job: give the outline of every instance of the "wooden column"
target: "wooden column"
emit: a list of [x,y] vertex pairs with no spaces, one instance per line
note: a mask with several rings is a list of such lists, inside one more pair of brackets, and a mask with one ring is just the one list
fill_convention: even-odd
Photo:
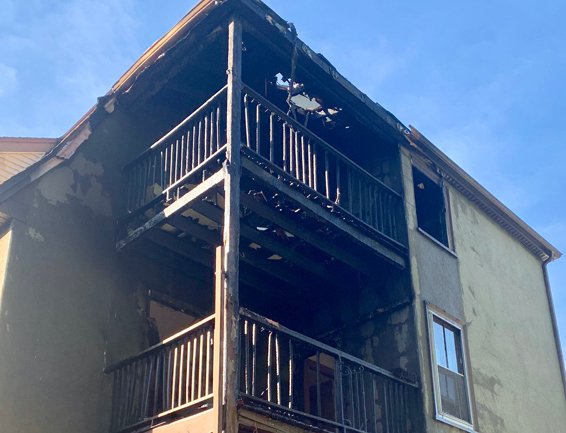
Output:
[[215,292],[214,299],[215,324],[214,333],[213,370],[213,406],[215,427],[211,429],[211,433],[221,433],[224,427],[223,404],[223,356],[224,348],[221,343],[223,339],[224,321],[224,293],[223,246],[218,246],[215,252],[215,284],[214,288]]
[[238,427],[237,411],[238,385],[238,345],[239,305],[239,254],[240,216],[241,136],[240,132],[242,83],[241,81],[242,45],[242,25],[238,18],[232,16],[228,28],[227,111],[227,144],[224,187],[225,199],[223,242],[223,336],[222,340],[223,350],[222,368],[223,372],[223,403],[224,409],[223,430],[227,433],[237,433]]

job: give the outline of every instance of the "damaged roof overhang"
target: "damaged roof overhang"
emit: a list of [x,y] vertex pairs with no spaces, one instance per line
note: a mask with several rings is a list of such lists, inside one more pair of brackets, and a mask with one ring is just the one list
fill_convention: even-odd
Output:
[[535,254],[543,260],[553,260],[560,257],[561,253],[519,218],[459,167],[414,128],[409,130],[394,116],[358,89],[344,77],[322,56],[316,53],[297,37],[290,25],[260,0],[202,0],[169,31],[149,48],[126,72],[102,98],[63,136],[59,139],[56,146],[40,160],[6,182],[0,188],[0,203],[24,187],[71,157],[82,143],[87,140],[93,130],[101,120],[114,110],[114,105],[117,96],[128,93],[138,81],[170,51],[186,38],[190,31],[202,21],[214,15],[223,15],[236,10],[249,20],[253,20],[261,27],[277,37],[277,43],[289,46],[296,44],[301,57],[309,62],[304,68],[329,81],[342,98],[349,101],[366,124],[383,128],[400,143],[420,150],[440,167],[446,179]]
[[562,256],[560,251],[541,236],[461,168],[424,136],[412,125],[406,132],[410,143],[409,147],[412,151],[420,154],[432,162],[443,179],[475,204],[498,224],[544,262],[556,260]]

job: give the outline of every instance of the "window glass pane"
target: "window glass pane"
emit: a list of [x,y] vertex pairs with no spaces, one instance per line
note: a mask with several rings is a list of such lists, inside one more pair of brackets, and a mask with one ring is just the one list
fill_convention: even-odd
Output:
[[471,422],[471,418],[469,408],[465,378],[448,370],[438,366],[440,386],[442,411],[467,422]]
[[457,336],[450,328],[444,328],[445,334],[446,348],[447,358],[447,368],[458,373],[462,373],[460,370],[457,359],[457,344],[456,340]]
[[446,368],[448,368],[448,361],[446,356],[444,336],[444,327],[440,324],[436,322],[433,322],[434,332],[434,341],[436,357],[437,364]]

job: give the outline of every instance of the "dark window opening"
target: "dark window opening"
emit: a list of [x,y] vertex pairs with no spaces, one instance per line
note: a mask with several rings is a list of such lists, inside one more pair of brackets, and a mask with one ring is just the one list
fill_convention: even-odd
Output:
[[443,188],[414,167],[413,169],[413,178],[418,227],[425,232],[446,246],[449,246],[447,225],[445,200]]

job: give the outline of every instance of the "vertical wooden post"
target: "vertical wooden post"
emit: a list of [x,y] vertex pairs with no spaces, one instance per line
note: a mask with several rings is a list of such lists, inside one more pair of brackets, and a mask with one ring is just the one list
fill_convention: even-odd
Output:
[[215,262],[214,309],[215,317],[213,363],[213,403],[214,419],[216,424],[215,428],[210,431],[213,433],[220,433],[223,428],[223,365],[222,361],[223,357],[223,346],[222,341],[223,337],[224,301],[223,260],[223,249],[220,245],[215,252]]
[[239,257],[240,211],[241,141],[241,97],[242,91],[241,74],[242,52],[242,25],[238,18],[232,16],[228,29],[227,110],[227,144],[224,187],[225,199],[223,242],[223,277],[224,293],[223,306],[224,310],[223,337],[222,341],[223,349],[223,378],[224,432],[229,433],[237,433],[238,427],[237,409],[238,383],[239,293]]

